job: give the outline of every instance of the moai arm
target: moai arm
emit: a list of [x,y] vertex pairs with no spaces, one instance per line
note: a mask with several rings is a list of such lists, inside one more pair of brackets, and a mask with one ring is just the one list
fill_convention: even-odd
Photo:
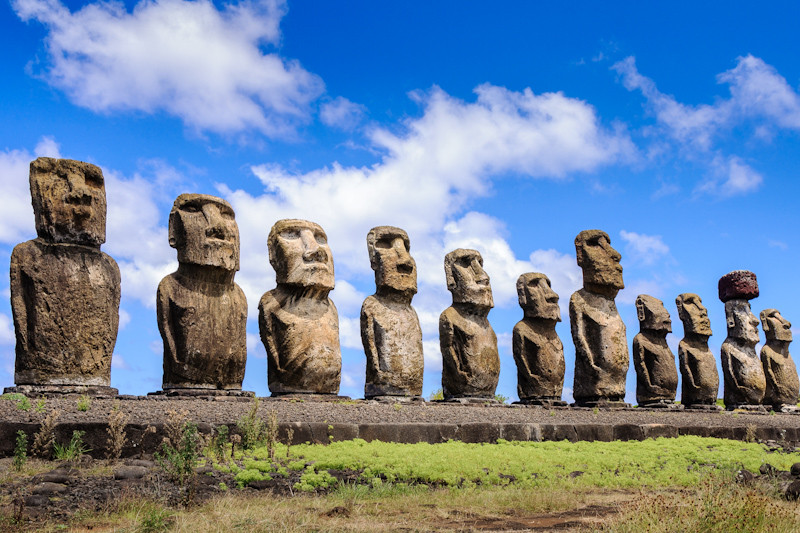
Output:
[[691,388],[696,390],[698,388],[695,382],[693,374],[689,362],[689,358],[692,356],[690,351],[680,342],[678,349],[679,362],[681,370],[682,378],[688,381]]
[[634,339],[633,343],[634,357],[634,362],[637,367],[637,379],[640,379],[639,376],[643,377],[648,389],[652,389],[653,388],[651,379],[645,361],[646,350],[642,345],[642,343],[638,335]]
[[10,282],[11,304],[14,324],[16,329],[17,353],[28,353],[28,323],[27,308],[24,295],[23,276],[19,247],[19,245],[13,250],[10,262]]
[[593,354],[589,345],[586,339],[586,328],[583,313],[584,315],[583,305],[576,305],[575,300],[580,297],[578,293],[574,293],[570,300],[570,314],[571,330],[573,341],[576,346],[576,353],[580,348],[586,355],[586,360],[594,372],[600,373],[601,369],[594,363]]
[[378,351],[375,342],[375,322],[372,313],[367,312],[368,300],[365,300],[361,310],[360,319],[360,325],[362,342],[368,364],[368,368],[379,369],[379,364]]
[[533,375],[528,364],[528,359],[525,355],[525,338],[520,329],[524,327],[520,321],[514,328],[512,334],[512,354],[518,367],[520,367],[526,375]]
[[761,360],[767,383],[777,383],[778,381],[774,373],[773,366],[774,361],[773,358],[769,356],[769,351],[770,351],[768,346],[764,346],[761,350]]
[[259,312],[258,319],[260,336],[266,350],[268,359],[275,369],[280,370],[281,368],[279,355],[275,339],[275,332],[273,328],[273,309],[277,309],[278,305],[271,293],[267,291],[259,302]]
[[454,328],[452,322],[447,316],[447,310],[440,315],[439,326],[440,348],[443,359],[448,359],[453,362],[456,372],[459,374],[464,374],[458,352],[454,349],[455,342]]
[[723,343],[722,350],[723,353],[722,362],[725,368],[724,368],[726,376],[732,381],[735,386],[737,390],[741,388],[736,378],[737,374],[734,370],[733,365],[733,357],[728,346]]
[[165,355],[171,359],[173,365],[178,365],[177,352],[174,333],[174,328],[170,306],[170,300],[169,291],[166,286],[170,279],[168,276],[159,285],[157,292],[157,312],[158,326],[163,340]]

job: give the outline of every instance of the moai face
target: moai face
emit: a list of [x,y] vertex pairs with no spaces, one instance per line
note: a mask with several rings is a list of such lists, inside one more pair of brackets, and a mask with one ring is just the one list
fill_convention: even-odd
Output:
[[306,287],[314,287],[325,290],[332,290],[334,286],[334,268],[332,254],[324,231],[318,224],[304,220],[284,219],[275,223],[270,232],[268,242],[270,262],[276,273],[277,283]]
[[695,334],[707,336],[711,336],[712,332],[707,310],[703,304],[701,299],[698,295],[691,293],[685,293],[680,295],[676,299],[676,304],[679,316],[683,324],[685,334]]
[[638,318],[641,330],[649,330],[667,333],[672,331],[670,317],[661,300],[648,295],[639,295],[636,300],[636,305]]
[[777,309],[765,309],[760,314],[761,322],[767,341],[773,340],[778,341],[791,342],[793,338],[791,330],[791,323],[783,317]]
[[103,174],[99,167],[86,163],[67,159],[39,158],[30,164],[30,183],[37,235],[48,242],[77,244],[98,247],[105,242],[106,220],[106,201]]
[[517,289],[520,308],[526,311],[526,316],[552,320],[560,321],[559,295],[552,290],[549,278],[545,275],[541,273],[527,273],[521,275],[517,281]]
[[399,228],[388,226],[382,226],[371,229],[367,236],[367,243],[371,266],[375,273],[375,283],[378,288],[386,288],[400,292],[413,294],[417,293],[417,279],[416,264],[410,253],[410,243],[407,233]]
[[746,300],[736,299],[725,302],[726,319],[729,337],[737,339],[748,345],[755,346],[759,341],[758,327],[759,321],[751,311],[750,304]]
[[448,289],[452,295],[454,303],[466,303],[489,308],[493,307],[493,300],[489,277],[483,269],[483,261],[479,251],[466,249],[457,249],[447,254],[444,263]]
[[598,230],[585,230],[578,234],[575,240],[577,262],[583,271],[584,285],[588,284],[608,287],[619,290],[624,288],[622,273],[623,269],[620,263],[621,255],[610,244],[610,239],[605,232]]
[[169,240],[170,246],[177,249],[179,263],[223,268],[229,271],[239,271],[239,234],[232,207],[224,200],[210,195],[194,194],[182,194],[175,201],[169,216]]

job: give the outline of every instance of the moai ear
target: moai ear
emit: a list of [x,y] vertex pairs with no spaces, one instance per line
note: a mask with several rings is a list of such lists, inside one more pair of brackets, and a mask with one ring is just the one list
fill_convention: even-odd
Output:
[[731,315],[732,316],[728,316],[726,320],[728,329],[729,328],[731,328],[735,327],[735,318]]
[[638,319],[640,322],[645,320],[645,309],[644,304],[641,299],[637,298],[636,302],[637,314]]

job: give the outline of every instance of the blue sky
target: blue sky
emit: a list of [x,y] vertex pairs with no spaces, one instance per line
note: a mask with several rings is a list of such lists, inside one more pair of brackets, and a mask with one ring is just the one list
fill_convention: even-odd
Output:
[[[280,218],[308,218],[325,227],[334,255],[337,288],[330,294],[339,309],[343,360],[342,394],[362,397],[365,361],[358,330],[360,303],[375,289],[364,237],[372,226],[390,224],[407,229],[419,272],[419,291],[414,300],[423,328],[426,367],[424,394],[441,387],[437,315],[450,304],[442,264],[445,253],[460,246],[481,250],[497,304],[489,316],[500,342],[501,366],[499,393],[516,398],[516,371],[511,354],[511,330],[522,314],[516,302],[515,279],[525,271],[545,272],[560,295],[563,321],[557,326],[568,359],[564,398],[571,399],[574,356],[567,315],[569,295],[582,284],[572,241],[581,229],[604,229],[622,255],[626,288],[616,300],[631,342],[638,329],[633,300],[642,292],[662,299],[673,318],[672,349],[683,334],[673,300],[678,293],[697,292],[710,310],[715,354],[725,337],[724,307],[717,298],[718,277],[737,268],[757,273],[762,295],[752,302],[755,313],[772,306],[800,324],[800,307],[796,301],[798,162],[800,155],[800,67],[796,52],[800,4],[772,2],[767,10],[745,2],[596,3],[456,2],[190,2],[183,0],[113,3],[48,0],[14,0],[0,9],[0,119],[0,178],[6,201],[0,216],[0,268],[7,269],[12,246],[35,236],[27,175],[28,163],[38,155],[67,157],[99,164],[107,179],[108,237],[103,249],[117,260],[122,272],[121,325],[112,368],[112,384],[125,393],[142,394],[160,388],[162,349],[155,318],[155,290],[160,278],[176,269],[175,252],[167,244],[166,218],[174,198],[183,191],[221,195],[233,204],[241,232],[242,267],[236,278],[249,299],[247,388],[266,396],[266,360],[256,321],[258,299],[276,284],[267,257],[266,238],[271,225]],[[0,383],[13,383],[14,339],[6,282],[0,283]],[[628,375],[628,400],[635,400],[635,374]]]

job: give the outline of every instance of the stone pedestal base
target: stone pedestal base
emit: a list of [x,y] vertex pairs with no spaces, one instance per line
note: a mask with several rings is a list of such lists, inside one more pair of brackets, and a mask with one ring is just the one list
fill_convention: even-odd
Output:
[[746,411],[754,413],[767,413],[767,409],[764,405],[742,404],[733,404],[731,405],[726,405],[725,408],[727,411],[740,410]]
[[558,407],[566,407],[568,406],[567,402],[561,400],[551,399],[547,399],[528,398],[524,399],[521,399],[512,403],[513,405],[517,405],[540,406],[549,408]]
[[294,401],[307,401],[326,402],[351,401],[350,396],[343,396],[332,394],[300,393],[275,393],[273,392],[270,397],[265,399],[271,400]]
[[627,409],[632,408],[631,404],[621,401],[600,399],[598,400],[583,400],[577,401],[570,406],[575,407],[596,408],[601,409]]
[[503,405],[498,400],[488,397],[455,397],[441,400],[434,400],[433,403],[441,403],[467,405],[489,405],[496,406]]
[[4,394],[18,393],[30,397],[58,397],[68,395],[85,395],[94,398],[102,399],[109,398],[115,398],[119,393],[118,389],[109,386],[87,385],[18,385],[4,388]]
[[721,406],[714,404],[684,404],[684,409],[687,410],[700,411],[717,412],[722,410]]
[[219,389],[191,388],[175,388],[173,389],[167,389],[148,393],[147,397],[167,397],[171,399],[195,399],[199,397],[241,397],[250,398],[255,397],[255,393],[251,391]]
[[797,405],[789,404],[781,404],[777,405],[770,406],[772,410],[777,413],[800,414],[800,409]]
[[658,401],[642,402],[638,404],[638,408],[653,409],[681,410],[685,407],[680,404],[675,403],[673,400],[656,400]]
[[420,396],[387,396],[373,396],[364,399],[371,401],[376,401],[382,403],[423,403],[426,401]]

